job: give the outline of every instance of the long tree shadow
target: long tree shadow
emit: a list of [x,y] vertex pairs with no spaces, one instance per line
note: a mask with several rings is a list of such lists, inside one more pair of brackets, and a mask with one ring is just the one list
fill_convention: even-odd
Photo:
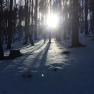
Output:
[[33,55],[34,51],[39,50],[44,44],[45,43],[41,43],[36,49],[32,49],[34,50],[28,52],[24,54],[24,59],[23,57],[21,61],[20,62],[20,63],[25,62],[23,61],[31,55]]
[[[14,59],[9,59],[1,60],[0,62],[0,66],[1,64],[2,68],[0,68],[0,71],[2,71],[7,67],[10,65],[15,65],[17,67],[21,66],[22,65],[23,67],[23,62],[31,55],[33,55],[33,52],[36,50],[32,50],[32,52],[29,52],[23,55],[22,57]],[[44,43],[43,42],[35,49],[38,50],[43,46],[44,46]],[[18,62],[13,62],[16,60]],[[45,45],[46,45],[46,44],[45,43]],[[41,52],[42,54],[42,51]],[[39,55],[40,55],[40,54],[39,53]],[[38,56],[37,55],[37,57],[38,57]],[[16,63],[17,63],[18,64],[16,64]]]
[[63,55],[66,54],[64,55],[69,55],[70,54],[70,50],[69,47],[65,47],[60,41],[55,40],[56,46],[57,44],[58,49],[61,49],[61,54]]
[[45,66],[46,62],[48,53],[48,51],[50,47],[50,43],[48,42],[44,49],[43,49],[38,53],[37,54],[31,62],[30,60],[30,65],[27,65],[26,61],[24,67],[28,66],[26,67],[28,67],[27,70],[24,71],[22,76],[25,78],[31,78],[32,77],[32,73],[35,71],[39,73],[41,73],[45,67],[46,65]]
[[45,49],[42,56],[40,63],[40,65],[39,69],[42,70],[44,69],[47,59],[48,51],[50,47],[51,42],[50,44],[49,42]]
[[65,48],[61,41],[55,40],[56,45],[60,48],[58,49],[62,49]]
[[36,67],[34,66],[38,65],[37,68],[37,70],[41,70],[45,65],[47,59],[48,51],[50,47],[50,43],[48,42],[45,48],[41,51],[40,50],[40,54],[39,52],[38,54],[33,61],[32,67]]

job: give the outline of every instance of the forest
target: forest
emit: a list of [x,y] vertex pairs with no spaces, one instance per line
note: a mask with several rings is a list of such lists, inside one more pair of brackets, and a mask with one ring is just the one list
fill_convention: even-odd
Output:
[[94,94],[94,0],[0,0],[0,94]]
[[[58,14],[59,16],[60,21],[58,31],[55,35],[57,40],[60,40],[60,37],[64,37],[65,35],[63,36],[62,32],[66,32],[68,31],[72,32],[72,45],[73,47],[78,46],[85,46],[79,42],[79,32],[84,32],[86,36],[87,35],[91,32],[93,36],[94,28],[94,7],[93,9],[94,1],[92,0],[1,0],[0,3],[0,57],[4,56],[3,55],[3,47],[5,43],[7,45],[6,49],[11,49],[11,46],[14,41],[15,43],[15,40],[19,40],[17,41],[23,40],[23,43],[24,45],[28,43],[28,40],[33,47],[34,45],[34,41],[39,39],[37,38],[42,35],[43,36],[45,37],[45,31],[47,28],[47,26],[45,25],[48,13],[50,12],[50,14],[53,13]],[[16,37],[14,36],[15,34],[16,36]],[[52,24],[54,24],[53,22]]]

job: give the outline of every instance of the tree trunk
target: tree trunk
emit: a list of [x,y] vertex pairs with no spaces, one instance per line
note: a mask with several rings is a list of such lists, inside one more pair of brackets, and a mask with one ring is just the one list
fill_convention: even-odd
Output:
[[3,4],[2,0],[0,2],[0,7],[1,5],[0,10],[0,58],[1,60],[4,55],[3,48],[3,31],[2,27],[3,21],[3,9],[2,2]]
[[10,7],[8,15],[9,16],[8,19],[8,41],[7,48],[10,49],[11,47],[12,42],[13,30],[13,9],[12,11],[13,5],[13,0],[10,0]]
[[73,6],[71,7],[73,7],[72,20],[72,47],[76,47],[83,46],[79,41],[79,1],[75,1],[75,0],[73,2]]
[[38,0],[36,0],[35,3],[35,30],[34,35],[34,39],[37,40],[37,21],[38,9]]
[[79,15],[75,14],[74,17],[74,19],[72,23],[72,47],[76,47],[79,46],[79,23],[78,19],[80,18],[76,17]]
[[34,5],[33,2],[34,4],[33,0],[32,1],[32,9],[31,14],[32,18],[32,22],[31,25],[32,23],[31,28],[31,43],[33,47],[34,45],[34,37],[33,39],[34,32],[34,28],[33,19],[34,21],[33,14]]
[[27,18],[28,14],[28,4],[27,0],[25,0],[25,40],[24,44],[27,44],[28,40],[28,29],[27,31],[28,25],[28,16]]
[[88,0],[85,0],[85,33],[87,36],[88,32]]

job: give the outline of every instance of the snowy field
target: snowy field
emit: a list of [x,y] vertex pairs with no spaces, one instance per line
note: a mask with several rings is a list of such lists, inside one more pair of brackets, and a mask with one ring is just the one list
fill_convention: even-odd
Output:
[[[21,51],[24,55],[23,56],[13,60],[4,60],[0,61],[0,94],[94,94],[94,41],[91,40],[91,38],[83,36],[85,37],[80,39],[81,42],[87,45],[86,47],[80,48],[72,48],[66,47],[63,45],[64,43],[65,42],[59,43],[53,39],[51,43],[50,44],[47,40],[45,44],[44,45],[43,41],[40,41],[36,43],[34,47],[32,47],[29,45],[25,47],[22,48]],[[70,51],[66,53],[64,53],[64,52],[66,51]]]

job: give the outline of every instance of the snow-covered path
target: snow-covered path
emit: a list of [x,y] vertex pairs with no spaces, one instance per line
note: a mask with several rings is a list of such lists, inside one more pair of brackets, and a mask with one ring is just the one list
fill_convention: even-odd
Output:
[[[23,56],[13,60],[1,61],[0,62],[0,94],[94,94],[93,87],[94,89],[94,63],[93,53],[94,55],[94,45],[93,47],[89,46],[84,48],[80,48],[72,49],[62,47],[62,45],[58,43],[53,39],[51,43],[50,43],[47,41],[44,45],[43,42],[42,42],[33,48],[28,48],[27,52],[29,50],[30,50],[29,53]],[[65,51],[70,51],[70,53],[68,53],[64,54]],[[25,52],[27,51],[23,50],[21,51]]]

